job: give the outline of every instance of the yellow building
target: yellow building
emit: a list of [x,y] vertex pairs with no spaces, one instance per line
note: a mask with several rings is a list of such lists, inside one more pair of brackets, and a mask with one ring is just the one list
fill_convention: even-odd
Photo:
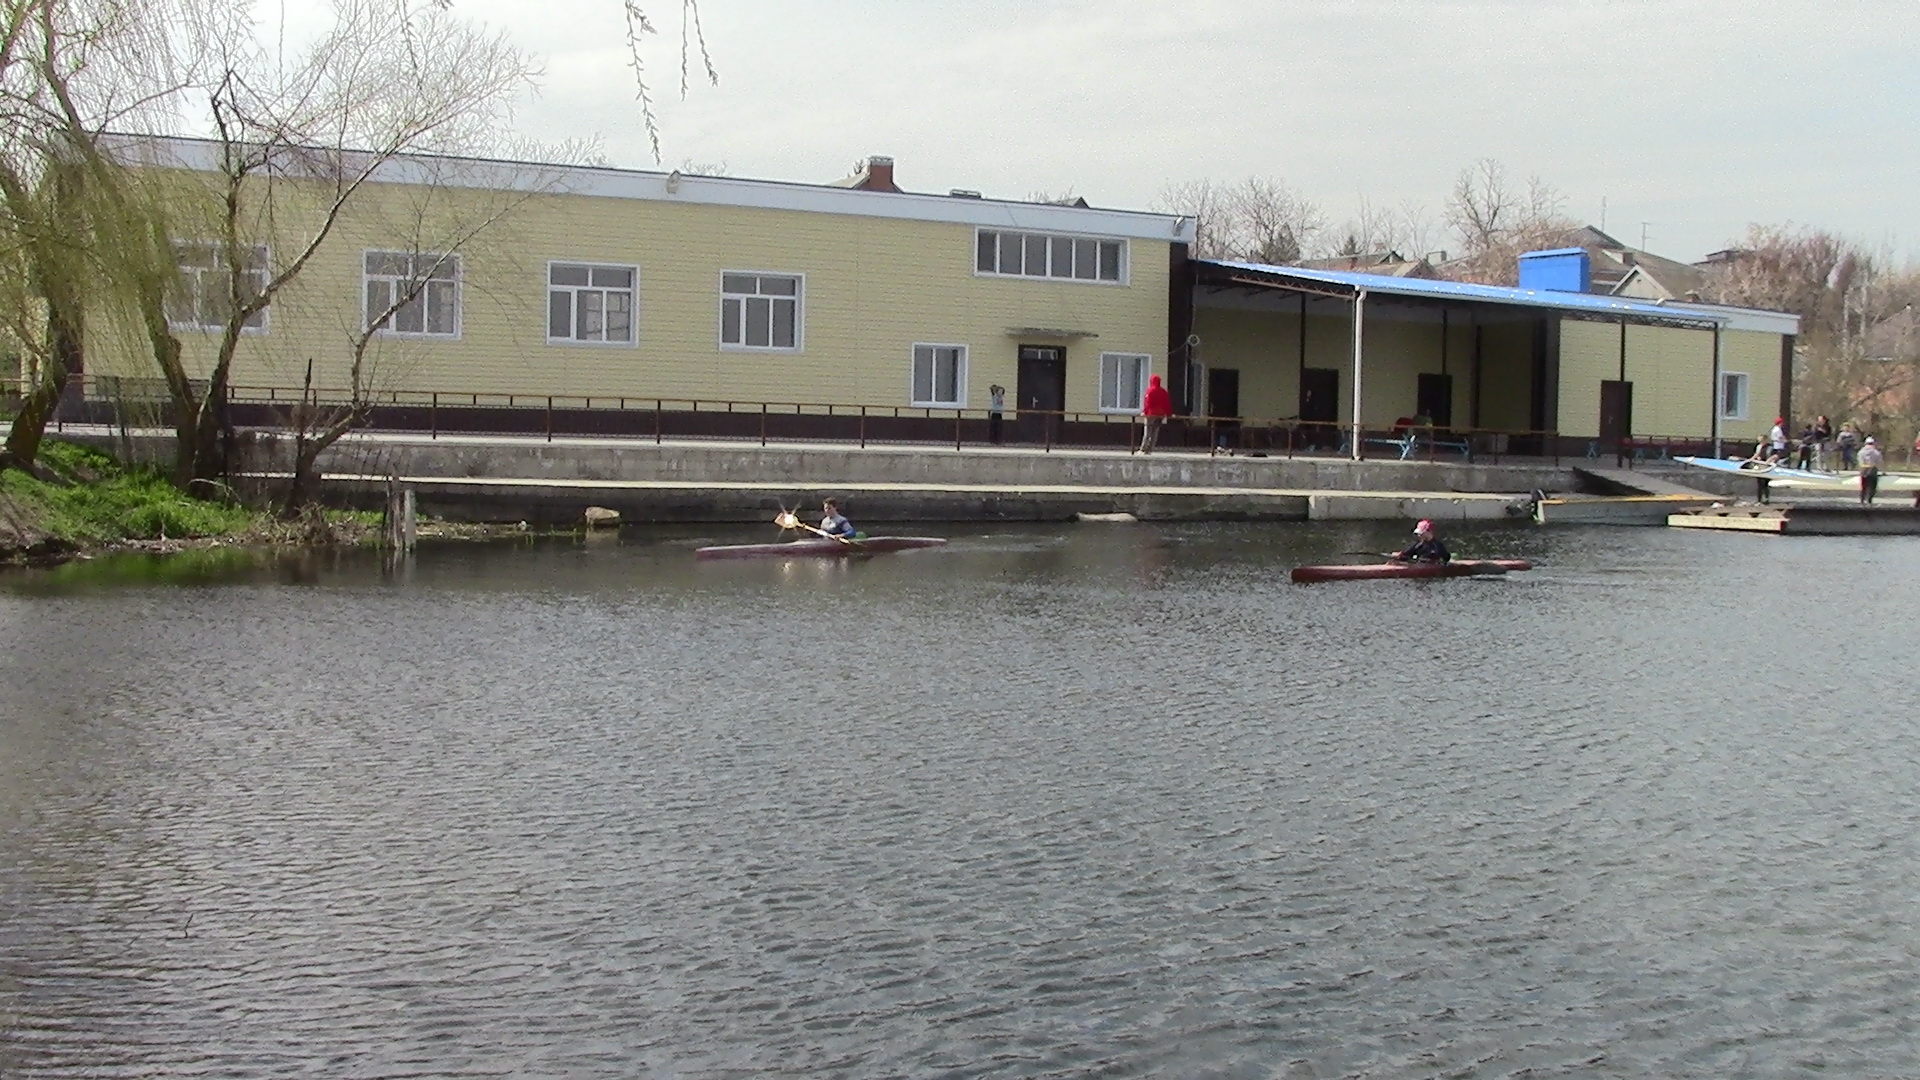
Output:
[[[993,385],[1005,387],[1005,407],[1084,413],[1088,419],[1136,413],[1149,374],[1166,373],[1168,293],[1173,255],[1194,238],[1192,218],[1067,205],[900,192],[891,182],[891,160],[875,158],[848,184],[799,184],[659,172],[410,158],[384,163],[349,201],[327,241],[246,333],[232,370],[237,404],[301,387],[311,362],[315,386],[337,393],[347,388],[355,338],[370,324],[365,380],[391,402],[501,408],[553,396],[559,408],[689,411],[821,415],[865,409],[875,419],[941,417],[950,432],[956,409],[984,424]],[[320,171],[291,167],[253,189],[248,216],[260,244],[247,272],[255,288],[299,255],[322,220],[335,189]],[[183,286],[168,315],[199,373],[212,363],[227,277],[215,267],[212,224],[176,227]],[[214,221],[219,146],[208,141],[148,140],[124,155],[167,179],[198,180],[204,193],[179,220]],[[93,375],[152,375],[141,336],[129,331],[91,357]]]
[[[243,187],[248,287],[256,289],[301,257],[336,203],[338,222],[242,337],[231,377],[237,422],[264,422],[310,378],[322,398],[347,394],[359,345],[361,392],[374,391],[377,426],[439,429],[974,439],[1002,433],[988,411],[1004,402],[1009,439],[1113,443],[1129,438],[1149,375],[1165,376],[1180,412],[1215,420],[1174,425],[1165,438],[1174,445],[1303,446],[1369,456],[1408,451],[1407,429],[1430,429],[1430,444],[1476,451],[1607,453],[1636,440],[1676,449],[1754,441],[1787,411],[1793,316],[1591,294],[1584,287],[1512,289],[1344,271],[1188,259],[1196,224],[1183,216],[900,191],[884,157],[839,184],[802,184],[656,172],[424,157],[386,161],[347,199],[338,198],[352,154],[291,150]],[[173,219],[181,285],[167,312],[192,372],[211,366],[228,280],[210,238],[219,235],[220,145],[195,139],[129,139],[121,155],[184,196]],[[143,329],[122,324],[88,343],[93,386],[155,374]]]

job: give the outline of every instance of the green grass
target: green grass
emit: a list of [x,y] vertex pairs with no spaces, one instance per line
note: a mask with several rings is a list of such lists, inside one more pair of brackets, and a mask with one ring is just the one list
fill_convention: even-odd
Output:
[[179,492],[160,473],[147,469],[125,469],[108,454],[80,445],[49,440],[41,447],[40,462],[55,479],[52,483],[12,470],[0,474],[0,489],[22,509],[38,518],[40,528],[77,546],[135,539],[183,538],[236,535],[248,532],[259,518],[253,510],[191,498]]

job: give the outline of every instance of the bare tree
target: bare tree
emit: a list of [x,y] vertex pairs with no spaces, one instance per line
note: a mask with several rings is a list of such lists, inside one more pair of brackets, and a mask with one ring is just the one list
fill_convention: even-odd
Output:
[[1203,179],[1164,184],[1150,205],[1154,211],[1190,216],[1196,220],[1195,238],[1190,250],[1195,258],[1215,259],[1232,257],[1224,243],[1226,199],[1224,190],[1211,179]]
[[1564,199],[1536,175],[1516,189],[1501,162],[1487,157],[1461,171],[1446,202],[1442,216],[1462,244],[1463,257],[1447,267],[1452,276],[1462,280],[1507,285],[1517,283],[1519,256],[1529,250],[1564,246],[1580,224],[1563,213]]
[[1890,259],[1838,234],[1809,227],[1756,225],[1708,267],[1707,297],[1718,302],[1794,313],[1802,320],[1794,372],[1795,398],[1807,412],[1863,422],[1871,430],[1890,418],[1910,427],[1917,418],[1914,391],[1920,387],[1920,323],[1914,314],[1920,302],[1920,272],[1888,270]]
[[1454,229],[1467,255],[1473,255],[1502,245],[1515,233],[1537,228],[1540,224],[1563,220],[1564,198],[1537,176],[1529,177],[1522,188],[1513,188],[1504,165],[1493,158],[1484,158],[1460,172],[1444,206],[1445,223]]
[[0,233],[0,274],[6,274],[5,290],[15,298],[6,315],[6,332],[22,355],[27,387],[0,458],[0,466],[32,467],[46,423],[84,362],[85,327],[92,282],[110,273],[122,255],[112,237],[125,195],[99,152],[99,132],[118,125],[136,125],[169,115],[190,83],[199,58],[237,25],[239,5],[211,0],[205,4],[160,0],[7,0],[0,4]]
[[1338,254],[1356,256],[1394,253],[1408,259],[1418,259],[1432,252],[1433,222],[1425,207],[1411,198],[1395,206],[1380,206],[1362,197],[1359,202],[1356,214],[1334,232],[1343,239]]
[[[410,154],[471,148],[484,142],[510,97],[526,85],[532,74],[528,61],[501,38],[440,10],[417,11],[385,0],[340,0],[332,30],[290,63],[256,51],[236,52],[207,96],[217,132],[213,182],[153,221],[141,263],[151,268],[137,299],[142,323],[172,400],[178,437],[174,480],[190,491],[224,475],[232,432],[225,411],[232,367],[246,331],[328,243],[375,176]],[[218,344],[204,380],[191,380],[168,313],[178,241],[168,230],[185,226],[212,237],[224,289]],[[261,267],[263,246],[273,262]]]
[[1231,221],[1237,233],[1232,242],[1249,261],[1275,265],[1297,262],[1309,253],[1309,247],[1324,229],[1324,215],[1316,206],[1278,180],[1268,178],[1250,177],[1229,191],[1228,204]]
[[1086,205],[1084,198],[1080,196],[1071,184],[1057,191],[1048,189],[1036,189],[1029,192],[1026,197],[1027,202],[1060,205]]
[[1325,217],[1317,206],[1277,179],[1253,176],[1233,185],[1220,185],[1207,178],[1164,186],[1152,206],[1159,211],[1194,216],[1198,223],[1193,253],[1196,257],[1234,259],[1273,264],[1296,262],[1308,254],[1325,227]]
[[[468,188],[462,197],[444,200],[452,205],[439,205],[458,183],[456,177],[439,176],[420,185],[405,222],[396,222],[395,235],[406,235],[409,249],[402,257],[383,306],[370,312],[347,333],[347,367],[345,392],[322,396],[315,386],[313,361],[307,361],[300,401],[285,414],[283,428],[291,437],[291,474],[282,509],[292,515],[310,503],[319,491],[318,459],[350,431],[365,425],[404,369],[384,333],[409,316],[420,318],[435,299],[431,291],[459,278],[459,261],[531,198],[553,189],[553,185],[536,181],[516,190],[481,196]],[[459,169],[457,161],[419,163],[425,168]]]

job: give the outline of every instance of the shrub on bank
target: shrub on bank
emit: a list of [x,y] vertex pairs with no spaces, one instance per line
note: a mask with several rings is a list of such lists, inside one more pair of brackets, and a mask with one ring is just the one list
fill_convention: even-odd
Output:
[[17,515],[34,518],[41,531],[75,545],[131,540],[203,537],[244,533],[253,526],[257,514],[244,508],[192,498],[176,490],[165,477],[150,469],[126,469],[104,452],[75,444],[53,441],[43,444],[39,460],[49,479],[41,479],[12,469],[0,474],[0,490],[13,504]]

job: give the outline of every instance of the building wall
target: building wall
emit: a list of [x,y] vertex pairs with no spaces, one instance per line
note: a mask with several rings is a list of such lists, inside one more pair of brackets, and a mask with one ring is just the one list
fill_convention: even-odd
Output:
[[[1293,417],[1299,409],[1300,319],[1298,313],[1282,315],[1264,311],[1202,307],[1195,310],[1194,331],[1201,339],[1200,360],[1210,368],[1239,370],[1241,416],[1256,420],[1274,420]],[[1333,335],[1329,319],[1309,319],[1310,350],[1322,349],[1318,342]]]
[[[1620,378],[1620,325],[1582,320],[1563,319],[1560,333],[1560,363],[1557,431],[1564,436],[1590,438],[1599,433],[1600,383]],[[1635,400],[1635,418],[1637,422],[1639,402]]]
[[[1722,346],[1722,372],[1743,372],[1749,375],[1749,415],[1745,420],[1722,419],[1722,435],[1729,440],[1754,442],[1769,432],[1774,420],[1781,412],[1781,337],[1775,334],[1752,331],[1724,331]],[[1798,430],[1788,430],[1789,437],[1796,435]]]
[[[1455,427],[1471,425],[1475,334],[1480,337],[1480,427],[1520,432],[1531,428],[1534,323],[1510,320],[1477,327],[1465,317],[1449,320],[1443,363],[1440,324],[1369,317],[1366,328],[1365,423],[1380,429],[1416,412],[1419,374],[1452,374]],[[1709,398],[1713,366],[1713,335],[1709,330],[1627,325],[1625,378],[1634,384],[1633,433],[1706,439],[1712,433]],[[1194,317],[1208,366],[1240,369],[1242,415],[1252,419],[1292,418],[1297,412],[1301,357],[1299,314],[1202,306]],[[1569,318],[1559,321],[1559,401],[1549,422],[1565,437],[1594,438],[1599,433],[1600,383],[1621,377],[1621,325]],[[1764,435],[1779,407],[1779,335],[1754,331],[1725,331],[1723,345],[1725,370],[1749,375],[1750,407],[1747,420],[1722,420],[1722,436],[1733,441]],[[1308,316],[1304,366],[1332,368],[1340,373],[1339,423],[1348,423],[1351,415],[1351,321],[1342,317]]]
[[1706,330],[1640,325],[1627,326],[1627,380],[1633,383],[1633,430],[1636,435],[1702,438],[1712,434],[1711,400],[1713,361],[1713,334]]
[[[1303,364],[1300,314],[1232,308],[1200,307],[1195,312],[1195,332],[1202,338],[1202,360],[1209,368],[1234,368],[1240,371],[1241,414],[1255,420],[1292,419],[1299,411],[1300,367],[1333,369],[1341,375],[1337,422],[1350,424],[1352,412],[1351,355],[1352,323],[1350,318],[1307,315]],[[1399,418],[1415,414],[1419,373],[1452,374],[1454,423],[1465,427],[1470,411],[1473,328],[1462,320],[1449,321],[1443,357],[1442,328],[1439,323],[1407,322],[1369,316],[1365,331],[1366,369],[1362,388],[1364,422],[1370,427],[1388,428]]]
[[1443,374],[1451,376],[1453,421],[1457,427],[1469,425],[1473,339],[1471,326],[1450,317],[1445,326],[1438,322],[1411,322],[1369,317],[1365,330],[1366,373],[1363,388],[1365,422],[1370,426],[1389,426],[1401,418],[1415,416],[1418,410],[1418,382],[1421,374]]
[[1531,428],[1533,324],[1526,322],[1503,322],[1481,326],[1481,396],[1480,427],[1500,431],[1525,431]]
[[[498,216],[478,237],[462,245],[461,319],[458,339],[381,338],[369,356],[381,388],[464,393],[762,401],[905,407],[909,403],[912,347],[917,342],[968,346],[964,405],[983,409],[991,382],[1015,389],[1019,344],[1064,345],[1068,361],[1067,408],[1097,411],[1101,352],[1147,353],[1156,372],[1165,373],[1169,244],[1129,239],[1124,285],[983,276],[974,271],[976,227],[958,223],[578,195],[373,185],[302,274],[271,307],[269,332],[245,338],[233,372],[235,385],[298,387],[310,358],[320,387],[347,386],[351,339],[363,316],[362,254],[367,250],[445,250],[445,239]],[[549,260],[632,266],[638,269],[637,344],[549,344],[545,335]],[[792,352],[732,351],[719,345],[721,276],[726,270],[803,275],[802,347]],[[104,356],[94,370],[151,374],[133,335],[121,333],[118,356]],[[274,259],[291,250],[311,216],[293,212],[295,197],[285,201]],[[215,335],[186,331],[187,360],[199,372],[210,366]],[[1085,333],[1064,339],[1010,337],[1008,327],[1037,327]]]
[[[1638,435],[1707,438],[1712,434],[1713,334],[1709,330],[1631,325],[1626,326],[1625,378],[1633,384],[1633,432]],[[1619,324],[1567,319],[1562,321],[1559,431],[1569,437],[1595,437],[1599,429],[1600,382],[1621,377],[1621,329]],[[1721,419],[1721,436],[1729,441],[1754,440],[1768,432],[1780,404],[1780,335],[1765,332],[1732,330],[1722,332],[1723,371],[1749,375],[1749,407],[1746,419]]]

